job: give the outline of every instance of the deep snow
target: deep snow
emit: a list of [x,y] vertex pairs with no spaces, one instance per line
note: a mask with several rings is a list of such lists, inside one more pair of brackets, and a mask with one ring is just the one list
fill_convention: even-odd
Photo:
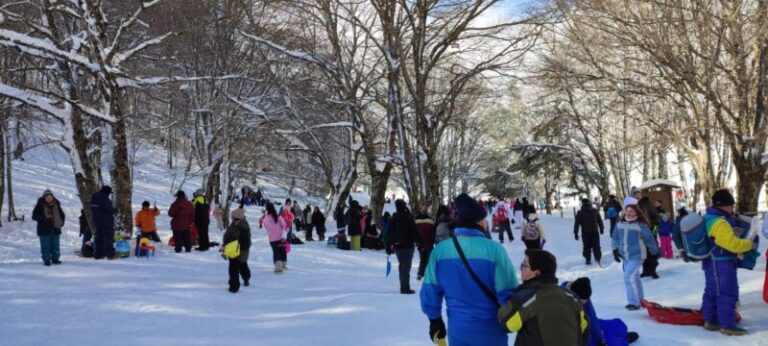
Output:
[[[164,245],[154,258],[130,258],[111,261],[76,258],[73,253],[79,245],[77,222],[78,208],[68,164],[56,159],[62,156],[41,154],[32,159],[15,163],[16,195],[19,214],[30,215],[34,203],[44,188],[51,188],[66,207],[67,221],[62,239],[63,265],[46,267],[41,264],[33,221],[4,224],[0,232],[0,345],[80,345],[103,341],[115,345],[307,345],[428,345],[428,321],[420,311],[418,294],[407,296],[398,294],[397,263],[393,256],[393,274],[385,278],[385,253],[375,251],[350,252],[333,249],[317,242],[294,246],[288,258],[288,271],[279,275],[272,273],[271,253],[264,232],[257,227],[258,207],[247,208],[247,217],[252,227],[253,245],[249,262],[253,275],[252,284],[236,294],[227,293],[227,263],[213,251],[176,254]],[[743,321],[750,334],[744,337],[727,337],[698,328],[663,325],[651,321],[644,310],[629,312],[622,307],[626,304],[620,265],[611,261],[607,231],[601,238],[607,267],[585,266],[581,257],[581,243],[573,239],[571,218],[541,216],[548,238],[546,248],[559,258],[558,276],[565,281],[586,275],[593,279],[593,300],[599,315],[604,318],[619,317],[642,336],[636,345],[768,345],[768,307],[761,300],[765,263],[762,259],[754,271],[739,271]],[[646,298],[670,305],[693,307],[699,306],[704,279],[699,265],[661,259],[660,280],[644,279]],[[142,164],[137,167],[134,203],[137,207],[143,199],[156,200],[164,214],[171,200],[169,172],[160,166]],[[519,240],[505,244],[514,264],[520,263],[524,246]],[[164,242],[169,238],[168,218],[164,215],[157,222]],[[276,198],[285,198],[286,191],[270,185],[269,194]],[[420,284],[415,278],[416,259],[412,275],[412,286],[418,291]],[[212,225],[211,238],[220,241],[221,233]]]

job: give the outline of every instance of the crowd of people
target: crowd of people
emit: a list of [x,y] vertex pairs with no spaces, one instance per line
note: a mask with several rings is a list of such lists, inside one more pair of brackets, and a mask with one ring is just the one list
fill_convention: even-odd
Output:
[[[461,193],[450,205],[440,205],[432,217],[426,205],[416,205],[414,214],[403,199],[394,200],[395,214],[384,213],[378,223],[374,224],[373,211],[352,199],[333,213],[338,231],[327,240],[342,249],[381,249],[397,258],[400,294],[415,294],[410,281],[413,259],[417,251],[420,259],[416,278],[423,281],[420,294],[422,310],[429,320],[429,336],[435,343],[447,338],[451,345],[507,345],[507,332],[517,332],[516,344],[571,345],[604,345],[609,338],[625,345],[639,336],[613,320],[599,320],[590,301],[592,291],[587,277],[568,283],[558,283],[556,256],[543,249],[547,239],[535,209],[526,199],[497,199],[484,203]],[[646,276],[658,279],[658,257],[673,258],[672,243],[681,250],[684,242],[681,227],[682,220],[690,211],[682,207],[673,221],[659,201],[653,202],[638,189],[633,188],[621,204],[612,194],[602,206],[604,217],[608,219],[613,259],[622,265],[628,311],[634,311],[643,308],[644,293],[641,278]],[[739,295],[737,268],[748,267],[746,255],[755,252],[757,240],[743,238],[745,223],[734,215],[735,200],[728,190],[717,190],[704,216],[707,240],[711,245],[711,255],[700,260],[706,283],[701,301],[705,329],[728,335],[744,335],[746,330],[737,326],[735,316]],[[251,243],[251,228],[245,216],[244,202],[232,212],[229,225],[222,225],[220,207],[211,208],[203,190],[196,190],[191,201],[181,189],[168,209],[175,252],[190,252],[195,241],[200,252],[220,244],[210,241],[208,226],[211,214],[224,232],[221,245],[222,257],[229,260],[229,292],[238,292],[241,285],[248,286],[251,276],[248,259]],[[326,218],[319,208],[287,199],[279,209],[267,200],[258,227],[265,230],[272,253],[275,274],[286,271],[291,244],[303,244],[297,233],[304,231],[305,241],[326,240]],[[105,186],[92,195],[90,209],[94,229],[90,231],[84,210],[80,217],[84,255],[98,259],[115,257],[115,210],[110,198],[112,188]],[[66,219],[60,203],[50,190],[46,190],[35,206],[32,218],[36,221],[43,265],[61,264],[59,238]],[[574,238],[581,241],[586,266],[594,262],[603,267],[600,235],[604,234],[604,224],[599,211],[589,199],[584,199],[574,218]],[[155,220],[162,212],[145,200],[133,219],[137,230],[137,253],[141,238],[160,243]],[[524,260],[516,271],[503,244],[505,233],[510,242],[514,240],[513,225],[525,245]],[[451,313],[447,327],[441,316],[443,300]],[[680,255],[687,260],[693,260],[682,250]],[[492,236],[494,232],[499,233],[497,243]]]

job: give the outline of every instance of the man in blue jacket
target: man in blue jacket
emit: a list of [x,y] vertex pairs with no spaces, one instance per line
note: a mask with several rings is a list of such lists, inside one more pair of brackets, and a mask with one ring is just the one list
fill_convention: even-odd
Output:
[[[454,240],[448,239],[437,244],[430,257],[420,294],[422,310],[430,321],[429,335],[434,342],[447,337],[451,346],[471,345],[499,346],[508,344],[507,330],[497,321],[497,313],[499,306],[509,300],[515,287],[519,284],[517,276],[506,251],[501,245],[487,238],[484,233],[487,228],[486,210],[467,194],[460,194],[454,202],[458,218],[454,232],[455,236]],[[449,318],[447,331],[441,315],[443,298],[445,299]],[[475,281],[462,259],[456,244],[460,247],[468,264],[480,282]]]
[[115,210],[112,202],[109,197],[112,193],[112,188],[109,186],[103,186],[100,190],[92,195],[90,206],[95,228],[96,228],[95,236],[94,259],[100,259],[107,257],[111,259],[115,257],[114,248],[114,218]]

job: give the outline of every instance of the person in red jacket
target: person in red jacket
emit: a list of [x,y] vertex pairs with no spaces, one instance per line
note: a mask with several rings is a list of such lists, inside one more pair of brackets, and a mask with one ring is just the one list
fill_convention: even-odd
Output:
[[175,252],[180,253],[183,245],[186,252],[190,252],[192,247],[190,235],[191,226],[194,221],[194,208],[185,195],[184,191],[180,190],[175,194],[176,200],[170,207],[167,214],[171,217],[171,226],[175,243]]

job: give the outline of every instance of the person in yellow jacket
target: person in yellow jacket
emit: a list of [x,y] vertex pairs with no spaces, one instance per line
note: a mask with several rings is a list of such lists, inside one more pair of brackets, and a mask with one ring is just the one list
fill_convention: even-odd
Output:
[[753,249],[754,243],[752,239],[741,239],[734,231],[734,226],[740,225],[734,214],[735,199],[728,190],[723,189],[715,192],[712,198],[712,207],[708,208],[704,218],[712,248],[712,255],[702,261],[702,268],[705,274],[705,284],[701,309],[705,320],[704,329],[712,331],[718,331],[726,335],[745,335],[747,331],[736,326],[735,316],[736,306],[739,296],[739,291],[737,275],[738,260],[746,253]]
[[157,207],[150,208],[150,204],[149,201],[143,201],[142,208],[135,216],[134,225],[139,229],[140,233],[137,237],[137,245],[142,237],[150,238],[153,242],[162,242],[157,233],[155,218],[161,214]]

